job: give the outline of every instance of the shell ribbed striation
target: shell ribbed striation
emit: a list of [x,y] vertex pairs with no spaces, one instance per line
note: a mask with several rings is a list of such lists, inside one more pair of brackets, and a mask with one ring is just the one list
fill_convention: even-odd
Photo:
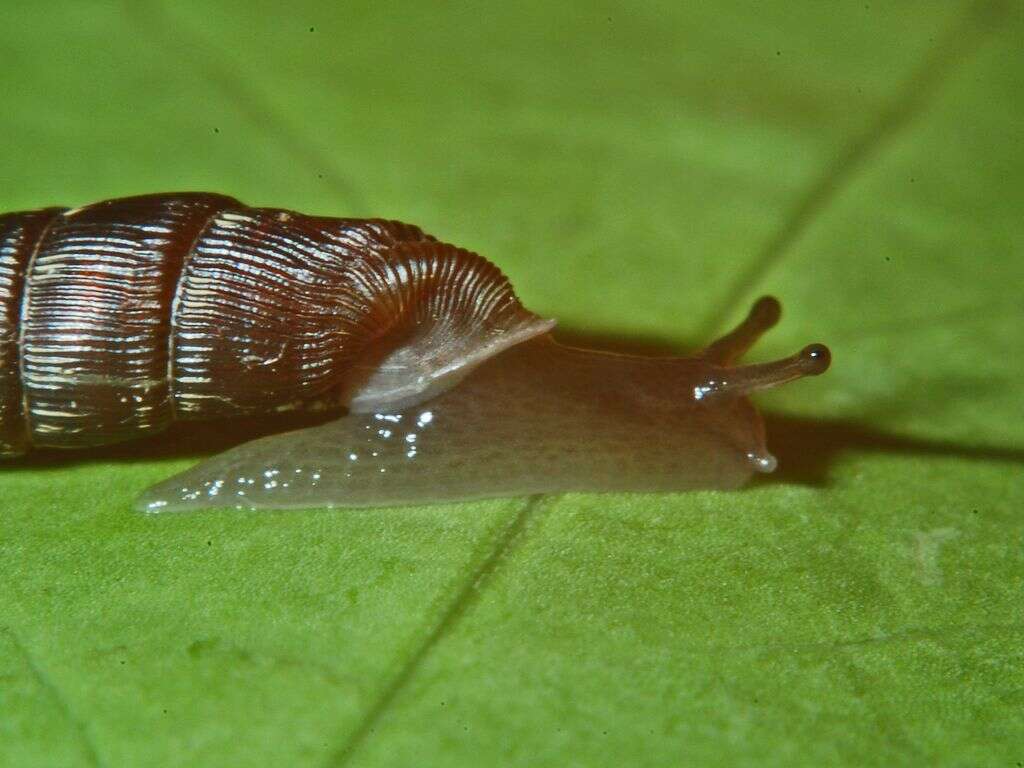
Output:
[[21,379],[21,318],[25,303],[26,274],[41,238],[53,221],[60,216],[62,209],[53,208],[25,213],[0,216],[0,455],[18,455],[28,449],[29,433],[25,416],[25,402]]
[[0,455],[20,454],[31,446],[78,447],[116,442],[158,431],[174,419],[204,419],[266,412],[380,403],[432,393],[450,374],[550,326],[522,308],[501,272],[478,255],[438,242],[414,226],[386,220],[313,217],[279,209],[251,208],[229,197],[204,193],[179,193],[116,199],[71,210],[53,209],[0,216]]

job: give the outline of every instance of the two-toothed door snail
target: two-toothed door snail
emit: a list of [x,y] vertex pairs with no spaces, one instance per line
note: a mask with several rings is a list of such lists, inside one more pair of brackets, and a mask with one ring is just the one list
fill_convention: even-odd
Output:
[[555,322],[527,312],[500,271],[485,259],[394,221],[311,217],[284,210],[252,208],[219,194],[184,193],[116,199],[70,210],[53,208],[0,216],[0,456],[18,456],[33,447],[81,448],[158,433],[172,421],[332,407],[345,415],[318,426],[266,437],[238,446],[146,491],[139,509],[157,511],[229,506],[261,508],[386,505],[561,491],[666,490],[737,487],[756,471],[771,472],[776,461],[766,449],[762,421],[747,394],[827,369],[829,350],[814,344],[786,360],[738,367],[736,361],[780,315],[775,299],[760,299],[742,325],[692,358],[636,357],[562,346],[548,335]]

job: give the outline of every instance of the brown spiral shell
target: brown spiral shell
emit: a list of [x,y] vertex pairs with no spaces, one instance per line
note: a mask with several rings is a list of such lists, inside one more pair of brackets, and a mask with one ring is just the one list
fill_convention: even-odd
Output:
[[111,200],[72,210],[55,208],[0,215],[0,455],[19,455],[34,446],[72,448],[116,442],[159,431],[175,419],[200,419],[303,408],[342,407],[383,350],[416,336],[466,345],[499,335],[537,318],[523,309],[501,271],[477,255],[437,241],[416,227],[389,220],[312,217],[285,210],[249,207],[228,196],[178,192]]

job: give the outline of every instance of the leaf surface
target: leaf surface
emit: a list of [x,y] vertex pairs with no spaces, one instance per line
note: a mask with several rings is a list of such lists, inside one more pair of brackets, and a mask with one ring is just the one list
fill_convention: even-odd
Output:
[[758,293],[779,295],[786,317],[756,353],[766,359],[819,339],[833,346],[834,370],[761,399],[781,472],[744,492],[605,496],[571,495],[404,509],[140,516],[129,505],[143,487],[194,462],[198,439],[179,432],[159,447],[23,462],[0,469],[0,766],[414,765],[1019,765],[1024,758],[1024,549],[1020,338],[1024,276],[1021,15],[1018,5],[916,2],[552,4],[231,3],[128,4],[55,2],[0,10],[3,151],[0,155],[0,202],[4,211],[170,189],[213,189],[255,203],[334,215],[381,215],[408,220],[500,263],[529,307],[601,342],[696,347],[737,319]]

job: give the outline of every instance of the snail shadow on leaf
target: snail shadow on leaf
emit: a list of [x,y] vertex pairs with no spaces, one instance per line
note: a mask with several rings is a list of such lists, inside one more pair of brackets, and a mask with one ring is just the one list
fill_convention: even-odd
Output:
[[769,444],[779,461],[779,467],[773,474],[758,476],[753,483],[757,485],[784,483],[821,487],[829,485],[829,467],[843,453],[929,456],[978,461],[991,461],[1024,465],[1024,450],[1005,447],[961,444],[950,441],[932,440],[896,435],[851,421],[804,418],[763,412]]
[[175,423],[165,431],[147,438],[82,450],[38,449],[23,457],[0,464],[0,473],[8,469],[65,469],[78,466],[114,463],[142,463],[163,460],[201,458],[216,454],[245,442],[272,434],[316,426],[338,417],[337,413],[320,412],[311,414],[296,413],[206,421],[187,421]]
[[[779,461],[779,469],[772,474],[758,476],[753,483],[759,486],[780,483],[819,487],[828,486],[830,466],[844,453],[932,456],[969,460],[1024,464],[1024,449],[967,444],[897,435],[851,420],[808,418],[763,411],[769,446]],[[112,463],[130,463],[206,457],[261,436],[318,425],[336,418],[338,414],[321,412],[310,414],[296,413],[214,421],[177,423],[164,433],[145,439],[82,451],[38,450],[25,457],[4,463],[0,471],[62,469],[73,466]],[[652,356],[692,354],[693,350],[659,338],[596,334],[570,329],[560,329],[554,334],[561,343],[619,353]]]

